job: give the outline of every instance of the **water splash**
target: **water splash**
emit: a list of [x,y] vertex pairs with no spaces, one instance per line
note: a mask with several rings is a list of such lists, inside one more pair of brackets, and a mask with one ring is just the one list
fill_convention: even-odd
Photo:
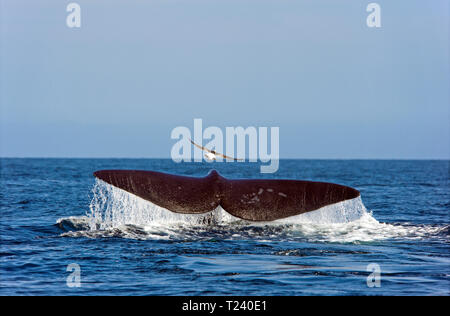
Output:
[[97,179],[93,189],[93,197],[90,204],[89,224],[91,229],[104,229],[126,225],[149,226],[174,225],[174,224],[191,225],[209,225],[237,221],[241,221],[226,212],[220,206],[214,211],[201,214],[181,214],[172,212],[164,208],[158,206],[148,201],[106,183]]
[[417,239],[438,236],[449,229],[447,226],[431,226],[397,225],[378,222],[366,209],[360,197],[324,207],[318,210],[270,222],[251,222],[242,220],[231,215],[220,207],[211,212],[200,214],[180,214],[172,212],[143,199],[101,181],[97,179],[92,191],[93,195],[87,216],[58,219],[57,225],[68,231],[62,236],[95,238],[100,237],[118,237],[138,239],[203,239],[214,238],[229,239],[290,240],[298,240],[328,242],[367,242],[394,238]]

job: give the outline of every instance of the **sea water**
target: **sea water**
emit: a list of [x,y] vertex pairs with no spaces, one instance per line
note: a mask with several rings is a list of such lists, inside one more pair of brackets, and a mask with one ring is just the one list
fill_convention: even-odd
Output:
[[[179,164],[163,159],[16,159],[1,159],[0,276],[0,294],[55,295],[285,295],[450,295],[450,223],[449,212],[450,200],[449,161],[327,160],[281,160],[277,174],[259,174],[259,165],[252,163],[197,163]],[[233,217],[220,207],[205,214],[176,214],[94,178],[92,172],[102,169],[132,169],[153,170],[189,176],[205,176],[212,167],[228,178],[281,178],[332,182],[351,186],[361,191],[361,197],[325,207],[315,211],[271,222],[252,223]],[[76,287],[67,282],[72,271],[66,267],[74,264],[79,267],[80,281]],[[379,267],[380,282],[375,287],[370,284],[371,266]]]

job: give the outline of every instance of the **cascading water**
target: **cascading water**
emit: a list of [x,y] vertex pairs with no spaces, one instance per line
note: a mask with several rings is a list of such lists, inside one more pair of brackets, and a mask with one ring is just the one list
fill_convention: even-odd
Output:
[[71,228],[69,232],[62,234],[66,236],[106,237],[113,236],[138,239],[211,238],[211,233],[225,239],[253,238],[262,239],[278,237],[286,240],[304,238],[310,241],[341,242],[348,242],[369,241],[396,238],[416,239],[438,234],[447,228],[428,226],[396,225],[378,222],[366,209],[360,197],[327,206],[314,211],[269,222],[251,222],[242,220],[231,215],[224,210],[220,206],[213,211],[202,214],[181,214],[172,212],[108,184],[97,179],[92,191],[93,195],[87,216],[58,219],[58,225]]
[[[238,222],[249,224],[250,222],[241,220],[224,211],[220,206],[213,211],[202,214],[183,214],[175,213],[151,203],[125,191],[105,183],[97,179],[93,189],[93,198],[90,205],[90,229],[102,229],[121,226],[126,224],[144,226],[152,225],[183,224],[183,225],[224,224]],[[359,219],[367,212],[362,202],[360,197],[354,199],[345,201],[324,207],[318,210],[270,222],[256,223],[251,224],[275,224],[322,223],[324,224],[335,223],[345,223]]]
[[153,225],[171,225],[176,224],[191,225],[216,224],[236,221],[240,220],[225,212],[220,206],[214,211],[202,214],[181,214],[172,212],[127,192],[105,183],[97,179],[93,189],[93,197],[90,206],[89,220],[91,229],[103,229],[128,225],[146,226]]

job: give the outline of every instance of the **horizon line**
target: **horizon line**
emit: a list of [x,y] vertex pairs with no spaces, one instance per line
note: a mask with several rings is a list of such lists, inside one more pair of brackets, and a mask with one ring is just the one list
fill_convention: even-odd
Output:
[[[80,157],[48,156],[47,157],[43,156],[0,156],[0,159],[100,159],[139,159],[172,160],[172,158],[168,157]],[[274,160],[420,160],[424,161],[429,160],[439,160],[446,161],[450,160],[450,157],[446,158],[347,158],[305,158],[298,157],[294,158],[287,158],[271,159]],[[250,161],[244,160],[245,163]],[[194,162],[194,160],[186,162]]]

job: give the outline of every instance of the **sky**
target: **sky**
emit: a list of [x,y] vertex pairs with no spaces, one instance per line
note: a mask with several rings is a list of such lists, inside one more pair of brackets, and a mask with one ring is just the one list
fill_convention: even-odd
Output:
[[[381,28],[369,28],[366,23],[368,0],[148,0],[109,0],[47,1],[0,0],[0,157],[168,157],[175,140],[170,138],[171,131],[179,125],[193,129],[194,118],[201,118],[204,126],[280,127],[280,158],[369,159],[450,159],[450,103],[449,2],[445,0],[375,1],[381,6]],[[81,10],[81,28],[68,28],[66,6],[71,2],[79,3]]]

